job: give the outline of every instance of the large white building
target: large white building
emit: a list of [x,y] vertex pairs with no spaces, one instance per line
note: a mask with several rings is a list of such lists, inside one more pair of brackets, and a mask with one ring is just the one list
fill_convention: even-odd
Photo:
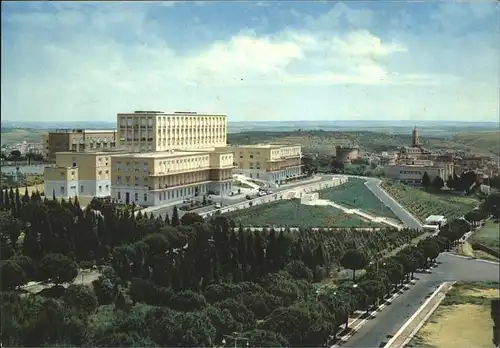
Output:
[[439,176],[445,183],[449,176],[453,176],[454,172],[454,167],[453,163],[438,163],[428,160],[413,160],[415,161],[402,162],[392,165],[388,165],[384,167],[386,179],[387,178],[407,183],[421,183],[425,172],[427,173],[431,181]]

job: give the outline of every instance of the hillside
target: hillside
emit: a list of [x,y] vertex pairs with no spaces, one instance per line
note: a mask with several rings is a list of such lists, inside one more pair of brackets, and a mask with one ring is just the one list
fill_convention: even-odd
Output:
[[[392,134],[386,133],[365,131],[343,132],[315,131],[304,131],[282,132],[274,131],[270,132],[252,131],[250,132],[244,132],[228,135],[228,142],[235,144],[249,144],[263,142],[279,142],[294,143],[302,145],[305,152],[313,152],[335,154],[335,145],[350,144],[355,144],[360,146],[362,150],[378,152],[395,150],[411,143],[411,134]],[[425,147],[446,149],[465,150],[483,154],[491,154],[490,150],[493,148],[490,141],[486,141],[474,143],[468,143],[460,137],[456,140],[436,137],[424,137],[422,140]],[[478,133],[469,133],[476,134],[476,138],[479,138]]]
[[19,143],[23,141],[29,142],[40,142],[40,135],[48,130],[28,128],[1,128],[1,145],[11,145]]
[[462,144],[471,147],[485,149],[487,149],[491,152],[499,156],[500,156],[500,131],[496,131],[494,132],[476,132],[458,133],[450,139],[455,143]]

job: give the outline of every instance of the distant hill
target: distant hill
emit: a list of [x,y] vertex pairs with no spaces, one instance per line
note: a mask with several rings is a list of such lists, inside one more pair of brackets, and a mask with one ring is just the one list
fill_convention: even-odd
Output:
[[[303,148],[304,152],[315,152],[335,155],[335,145],[345,145],[350,144],[360,146],[362,150],[372,152],[393,151],[403,146],[411,144],[411,133],[401,134],[394,134],[366,131],[342,131],[338,132],[320,131],[295,131],[289,132],[267,131],[252,131],[228,135],[228,142],[236,144],[249,144],[263,142],[280,142],[301,144]],[[435,148],[455,150],[463,150],[486,155],[499,155],[491,145],[493,136],[487,137],[490,141],[485,141],[474,143],[468,143],[461,136],[461,133],[456,135],[456,140],[452,137],[439,137],[425,136],[421,138],[424,146],[431,149]],[[476,138],[482,138],[483,133],[476,132]]]
[[22,128],[1,128],[1,135],[0,139],[1,141],[1,145],[10,145],[20,143],[24,141],[29,142],[27,143],[34,142],[36,143],[41,141],[41,134],[47,130],[41,130],[43,129]]
[[475,148],[486,149],[495,154],[500,156],[500,131],[495,131],[493,132],[475,132],[459,133],[452,137],[451,140],[452,142]]

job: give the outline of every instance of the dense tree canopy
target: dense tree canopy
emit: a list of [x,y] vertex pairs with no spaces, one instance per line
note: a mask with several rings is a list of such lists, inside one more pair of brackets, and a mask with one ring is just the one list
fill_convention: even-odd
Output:
[[[21,196],[18,190],[8,189],[0,194],[0,220],[2,247],[0,268],[2,325],[1,341],[7,346],[207,346],[239,345],[284,347],[293,346],[319,346],[335,337],[356,309],[370,310],[379,300],[411,278],[414,272],[425,267],[461,236],[469,223],[456,220],[443,227],[439,237],[425,239],[416,246],[407,246],[421,231],[384,229],[371,231],[337,230],[251,231],[222,216],[206,220],[191,212],[180,218],[176,208],[171,219],[156,217],[151,213],[136,213],[134,205],[122,210],[112,204],[94,204],[82,210],[77,199],[60,202],[43,198],[37,193]],[[335,276],[339,268],[367,271],[353,279],[338,279],[335,290],[317,287],[324,278]],[[29,290],[30,296],[22,296],[18,289],[30,281],[43,281],[43,290]],[[498,202],[491,198],[480,212],[484,215],[497,208]],[[78,269],[93,267],[100,272],[85,282],[85,274]],[[392,257],[385,257],[396,248],[401,250]]]

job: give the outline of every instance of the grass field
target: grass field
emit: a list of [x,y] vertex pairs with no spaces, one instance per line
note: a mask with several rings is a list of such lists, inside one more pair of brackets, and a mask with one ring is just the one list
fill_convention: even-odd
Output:
[[401,184],[384,181],[381,185],[385,191],[401,204],[417,218],[423,221],[430,215],[443,215],[449,220],[459,217],[468,212],[478,205],[479,201],[475,198],[471,197],[455,196],[445,193],[440,194],[430,193],[420,189]]
[[[350,144],[359,145],[363,150],[374,151],[378,152],[396,150],[402,146],[411,144],[411,130],[406,134],[396,134],[391,129],[383,130],[374,131],[293,131],[251,131],[228,134],[228,142],[236,144],[250,144],[262,142],[276,142],[301,144],[304,152],[314,152],[322,154],[335,154],[335,145]],[[498,154],[498,132],[473,132],[469,133],[457,133],[452,137],[422,137],[423,145],[430,149],[434,148],[456,150],[464,150],[486,155]],[[440,134],[449,134],[449,132],[439,133]]]
[[483,149],[489,149],[493,153],[500,156],[500,131],[494,132],[483,132],[457,133],[451,140],[456,143],[460,143],[471,147]]
[[477,242],[485,245],[493,249],[500,251],[500,224],[493,221],[489,221],[476,232],[474,234],[471,238],[471,242]]
[[347,207],[352,208],[359,209],[377,216],[393,218],[397,220],[397,216],[376,197],[365,185],[365,180],[350,177],[347,183],[337,186],[324,189],[318,192],[321,199],[326,199]]
[[493,321],[490,315],[490,303],[491,299],[499,297],[498,283],[494,284],[478,283],[465,283],[461,284],[457,284],[447,293],[445,298],[436,311],[425,325],[420,330],[407,347],[420,347],[459,348],[463,347],[488,348],[492,348],[493,326]]
[[22,128],[6,128],[1,130],[1,145],[5,144],[9,145],[19,143],[23,141],[29,142],[27,143],[33,142],[37,143],[41,141],[41,134],[48,131],[40,129]]
[[297,198],[293,200],[283,200],[259,205],[249,208],[223,214],[225,216],[232,218],[236,223],[240,223],[244,226],[263,227],[269,225],[299,227],[336,227],[340,228],[363,227],[383,227],[383,225],[366,221],[355,215],[345,214],[341,211],[332,207],[326,206],[310,206],[301,204]]

